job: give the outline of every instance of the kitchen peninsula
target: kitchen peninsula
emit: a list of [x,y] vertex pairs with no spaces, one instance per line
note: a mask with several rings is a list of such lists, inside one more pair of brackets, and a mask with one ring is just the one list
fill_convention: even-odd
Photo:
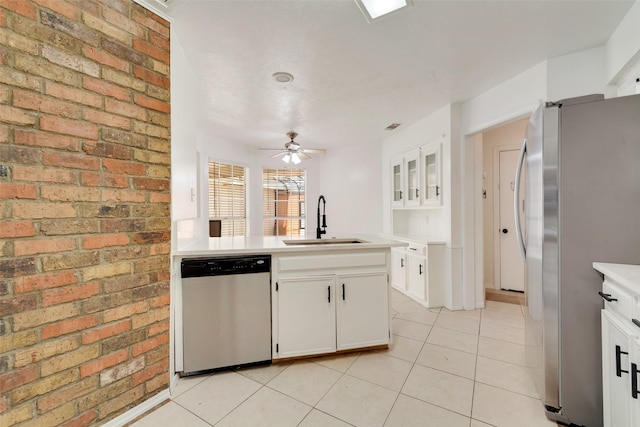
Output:
[[[173,291],[177,302],[175,316],[176,371],[184,373],[184,338],[188,332],[184,329],[183,316],[190,308],[183,296],[186,285],[178,273],[184,260],[253,257],[263,255],[270,255],[270,290],[264,300],[270,295],[270,302],[271,322],[271,360],[278,361],[300,357],[369,348],[388,347],[391,338],[389,272],[392,247],[405,247],[406,243],[375,236],[353,236],[349,235],[314,239],[253,236],[203,239],[173,253],[174,272]],[[239,312],[247,311],[243,301],[232,301]]]

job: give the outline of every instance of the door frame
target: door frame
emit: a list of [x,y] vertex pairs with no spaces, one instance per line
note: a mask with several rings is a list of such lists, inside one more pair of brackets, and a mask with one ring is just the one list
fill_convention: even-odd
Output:
[[500,233],[498,232],[500,228],[500,191],[499,187],[500,181],[500,152],[505,151],[520,150],[521,146],[520,144],[507,144],[493,147],[493,189],[494,193],[493,202],[493,257],[493,267],[494,289],[501,290],[501,248]]

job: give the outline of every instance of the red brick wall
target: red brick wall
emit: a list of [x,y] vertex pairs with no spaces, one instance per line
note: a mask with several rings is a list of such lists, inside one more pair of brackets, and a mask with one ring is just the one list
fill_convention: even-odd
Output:
[[0,0],[0,426],[101,425],[168,387],[169,337],[170,192],[169,24],[130,0]]

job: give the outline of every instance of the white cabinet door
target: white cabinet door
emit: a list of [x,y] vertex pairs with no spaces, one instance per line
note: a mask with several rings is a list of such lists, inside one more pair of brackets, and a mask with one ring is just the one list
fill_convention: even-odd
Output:
[[278,358],[334,352],[336,348],[336,326],[334,276],[311,276],[300,278],[288,278],[279,280],[277,293],[278,303],[278,331],[277,354]]
[[391,248],[391,267],[390,271],[391,275],[391,285],[395,288],[404,291],[406,290],[406,250],[403,248]]
[[404,157],[405,178],[404,179],[406,189],[405,206],[419,206],[420,204],[421,181],[420,166],[420,150],[414,150],[407,153]]
[[405,194],[404,187],[404,169],[403,158],[399,157],[393,161],[391,165],[392,187],[392,207],[404,207],[404,198]]
[[613,314],[606,310],[602,310],[602,359],[603,381],[603,404],[604,426],[609,427],[627,427],[632,425],[631,420],[631,395],[630,364],[629,353],[631,345],[633,331]]
[[427,269],[427,261],[426,256],[412,253],[408,250],[406,259],[407,273],[406,277],[407,283],[407,292],[422,302],[426,301],[427,275],[426,273]]
[[387,275],[384,271],[379,273],[370,273],[338,275],[336,281],[337,349],[340,350],[386,344],[389,344],[389,307]]
[[631,410],[631,426],[640,426],[640,338],[635,338],[632,343],[631,355],[630,374],[631,387],[630,392],[631,398],[630,402]]
[[420,165],[422,180],[421,204],[424,206],[436,206],[441,205],[442,201],[441,172],[441,154],[440,143],[433,143],[421,147],[421,160]]

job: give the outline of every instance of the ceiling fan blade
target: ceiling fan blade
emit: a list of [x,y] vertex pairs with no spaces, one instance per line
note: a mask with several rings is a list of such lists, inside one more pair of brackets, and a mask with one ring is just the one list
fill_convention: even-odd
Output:
[[270,158],[275,158],[283,156],[287,154],[287,152],[285,151],[281,151],[283,152],[277,153],[275,154],[270,156]]
[[302,151],[298,151],[297,154],[300,158],[302,160],[306,160],[312,157],[306,154]]
[[326,154],[326,150],[324,149],[310,149],[304,148],[303,151],[307,153],[311,153]]
[[259,150],[268,151],[281,151],[284,149],[280,148],[258,148]]

